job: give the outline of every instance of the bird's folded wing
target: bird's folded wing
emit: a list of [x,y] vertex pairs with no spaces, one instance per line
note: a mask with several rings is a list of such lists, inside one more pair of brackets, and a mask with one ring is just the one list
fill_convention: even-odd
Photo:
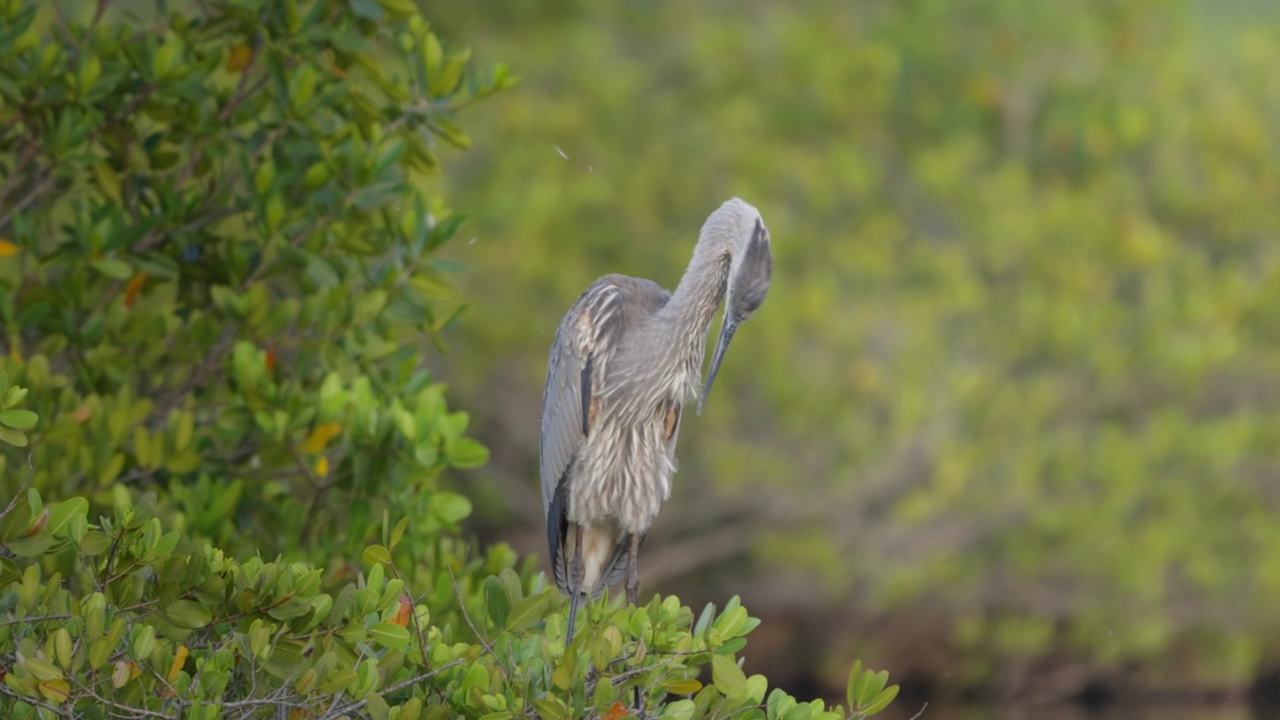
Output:
[[[541,487],[545,513],[551,510],[552,500],[574,457],[585,440],[584,408],[590,408],[593,387],[583,387],[584,380],[597,387],[617,346],[622,331],[624,298],[623,291],[607,278],[602,278],[591,285],[575,303],[561,322],[549,356],[541,435]],[[590,376],[583,372],[589,365]]]

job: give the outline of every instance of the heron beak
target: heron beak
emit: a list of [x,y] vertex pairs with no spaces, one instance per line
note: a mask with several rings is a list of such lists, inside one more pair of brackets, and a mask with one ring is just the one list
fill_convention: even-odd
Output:
[[741,320],[726,312],[711,363],[710,368],[699,403],[697,411],[700,415],[713,384],[725,353]]

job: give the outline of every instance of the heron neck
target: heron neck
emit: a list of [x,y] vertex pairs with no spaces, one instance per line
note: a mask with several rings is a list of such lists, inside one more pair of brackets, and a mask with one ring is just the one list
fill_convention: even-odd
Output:
[[713,237],[709,238],[704,236],[699,242],[683,277],[664,310],[670,323],[676,326],[679,336],[686,340],[687,344],[681,348],[682,354],[699,375],[705,353],[707,337],[712,319],[725,294],[731,258],[724,251],[724,244]]

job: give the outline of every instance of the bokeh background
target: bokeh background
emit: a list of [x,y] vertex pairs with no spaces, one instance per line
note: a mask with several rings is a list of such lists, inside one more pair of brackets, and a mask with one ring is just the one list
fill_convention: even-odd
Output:
[[[774,238],[775,280],[766,305],[740,332],[706,411],[683,427],[676,487],[645,547],[643,589],[679,593],[690,605],[738,594],[766,622],[753,638],[748,666],[792,690],[837,696],[852,657],[889,669],[909,699],[893,708],[905,719],[931,699],[936,718],[956,699],[994,703],[1006,717],[1043,717],[1038,702],[1156,701],[1155,717],[1262,717],[1280,673],[1280,8],[1267,0],[1044,0],[887,0],[868,2],[495,0],[432,6],[440,32],[473,48],[481,61],[504,60],[524,82],[468,117],[476,148],[448,159],[449,200],[472,216],[448,254],[470,267],[460,278],[471,306],[455,337],[446,374],[493,460],[467,482],[478,507],[473,532],[545,556],[537,476],[538,421],[546,353],[562,313],[594,277],[618,271],[676,284],[705,215],[734,194],[759,206]],[[1209,709],[1175,711],[1194,700]]]

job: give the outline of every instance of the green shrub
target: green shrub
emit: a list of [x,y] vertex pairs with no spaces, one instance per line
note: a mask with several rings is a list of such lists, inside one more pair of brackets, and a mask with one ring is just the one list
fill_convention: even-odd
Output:
[[[47,420],[32,435],[33,487],[54,498],[84,493],[97,508],[110,506],[115,488],[158,491],[158,513],[194,538],[211,540],[237,552],[305,551],[317,559],[360,552],[389,507],[418,517],[415,534],[454,524],[469,512],[464,497],[437,491],[442,472],[485,463],[488,451],[465,435],[468,416],[451,410],[420,358],[463,308],[446,283],[452,266],[433,257],[463,220],[423,192],[438,171],[437,143],[469,144],[453,117],[458,109],[511,83],[503,67],[482,75],[468,68],[466,50],[446,49],[409,3],[245,2],[214,2],[202,13],[165,15],[145,24],[94,17],[86,22],[41,19],[38,3],[4,2],[0,23],[0,233],[7,257],[0,259],[0,317],[8,350],[0,368],[32,388],[29,404]],[[0,493],[16,491],[18,475],[5,472]]]
[[[770,693],[764,676],[746,677],[734,658],[758,623],[733,598],[718,615],[711,605],[697,618],[674,597],[657,597],[639,609],[596,601],[586,612],[590,629],[566,648],[562,597],[528,569],[517,574],[501,549],[474,560],[456,543],[439,543],[431,576],[407,583],[400,571],[407,522],[403,520],[363,553],[364,571],[327,593],[322,571],[304,563],[234,559],[207,545],[191,553],[175,552],[180,534],[163,531],[150,495],[135,505],[122,497],[111,515],[89,526],[86,499],[72,498],[46,510],[35,491],[8,507],[0,521],[0,537],[8,551],[25,558],[46,553],[51,576],[39,562],[0,560],[0,709],[14,719],[59,717],[60,707],[74,708],[80,718],[107,718],[122,714],[196,719],[274,717],[277,712],[302,711],[297,717],[436,718],[543,718],[622,717],[638,687],[647,705],[669,718],[740,717],[830,720],[873,715],[893,700],[898,687],[884,687],[888,675],[854,668],[849,687],[850,714],[826,709],[823,702],[799,703],[779,689]],[[697,676],[709,666],[711,683],[703,687]],[[688,697],[660,705],[669,693]],[[415,596],[409,584],[427,588]]]

